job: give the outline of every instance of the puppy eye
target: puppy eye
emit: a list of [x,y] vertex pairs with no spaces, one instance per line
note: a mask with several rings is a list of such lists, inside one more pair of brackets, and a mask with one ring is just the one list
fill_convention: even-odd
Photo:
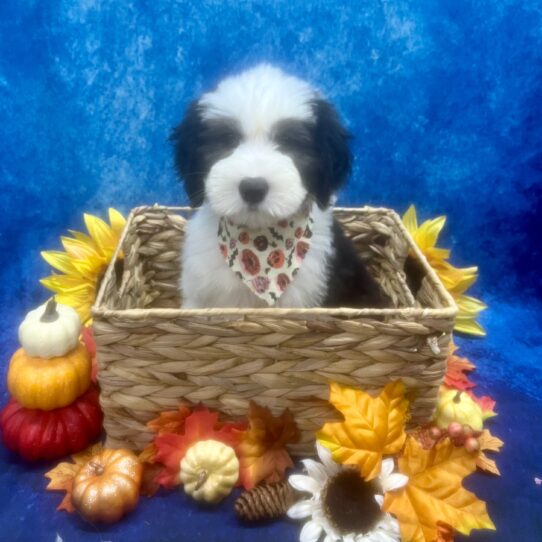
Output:
[[242,137],[241,136],[237,131],[231,130],[223,133],[220,137],[220,138],[224,144],[230,147],[234,147],[238,145],[241,141]]
[[273,135],[272,134],[273,139],[279,146],[291,148],[303,148],[310,146],[311,140],[310,133],[304,123],[296,121],[281,121],[275,129]]
[[242,140],[242,136],[237,126],[233,121],[217,120],[213,121],[210,121],[206,124],[204,133],[202,135],[202,144],[213,151],[221,149],[222,150],[229,151],[235,148]]

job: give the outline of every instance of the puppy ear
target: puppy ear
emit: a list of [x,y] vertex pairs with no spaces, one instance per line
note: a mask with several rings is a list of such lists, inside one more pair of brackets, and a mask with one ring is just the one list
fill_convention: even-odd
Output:
[[331,104],[322,99],[316,99],[312,104],[315,121],[314,135],[317,153],[321,163],[321,177],[314,188],[318,204],[322,209],[328,206],[332,195],[345,183],[351,171],[352,165],[352,155],[349,144],[351,136],[340,120],[337,112]]
[[193,101],[189,106],[182,121],[177,127],[173,129],[169,138],[174,147],[174,158],[175,168],[179,177],[184,179],[185,190],[193,207],[202,206],[204,199],[204,167],[200,150],[200,141],[203,128],[203,123],[201,109],[197,101]]

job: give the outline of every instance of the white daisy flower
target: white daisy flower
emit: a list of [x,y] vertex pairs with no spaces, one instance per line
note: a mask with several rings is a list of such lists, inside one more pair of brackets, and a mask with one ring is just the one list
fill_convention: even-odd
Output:
[[299,542],[318,542],[324,534],[324,542],[400,542],[399,526],[396,519],[380,510],[384,500],[383,493],[396,490],[405,486],[409,477],[399,473],[394,473],[394,459],[386,459],[382,461],[381,471],[377,479],[367,482],[360,475],[357,469],[337,464],[332,458],[330,451],[317,442],[316,447],[321,463],[308,458],[302,461],[308,475],[291,475],[288,480],[291,486],[301,492],[311,493],[311,498],[295,503],[287,512],[289,517],[295,519],[308,519],[301,530]]

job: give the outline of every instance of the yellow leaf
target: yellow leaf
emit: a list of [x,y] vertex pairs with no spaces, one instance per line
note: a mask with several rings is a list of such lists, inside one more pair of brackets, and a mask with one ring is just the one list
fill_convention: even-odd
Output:
[[46,488],[47,490],[58,491],[65,491],[66,493],[57,510],[65,510],[70,513],[76,511],[71,500],[71,496],[73,484],[73,480],[81,467],[91,458],[98,453],[102,451],[103,447],[100,442],[93,445],[81,452],[72,456],[73,463],[65,462],[61,462],[54,468],[43,475],[50,480]]
[[462,486],[462,480],[476,470],[476,456],[468,452],[462,447],[455,447],[449,438],[439,442],[430,450],[424,450],[419,442],[412,438],[408,438],[403,454],[398,461],[399,471],[409,477],[409,482],[403,489],[385,494],[383,510],[393,514],[399,521],[402,539],[414,542],[432,542],[438,537],[437,524],[441,522],[449,525],[461,533],[467,535],[474,529],[496,529],[487,513],[486,504]]
[[500,471],[495,461],[487,456],[484,452],[480,452],[476,460],[476,464],[478,468],[488,473],[493,474],[497,476],[501,475]]
[[500,476],[500,472],[494,460],[487,457],[484,451],[499,452],[504,443],[502,440],[494,436],[486,428],[482,433],[478,439],[480,447],[480,451],[476,460],[476,465],[480,469],[498,476]]
[[326,423],[316,435],[321,444],[328,448],[337,462],[359,466],[362,477],[368,480],[375,478],[380,472],[382,456],[399,453],[406,439],[404,427],[409,402],[404,398],[404,385],[400,380],[388,384],[377,397],[372,397],[363,391],[341,386],[335,382],[330,385],[330,401],[344,416],[344,421]]
[[499,452],[504,444],[504,442],[500,439],[491,434],[489,430],[485,429],[482,433],[478,439],[480,446],[480,450],[486,450],[495,452]]

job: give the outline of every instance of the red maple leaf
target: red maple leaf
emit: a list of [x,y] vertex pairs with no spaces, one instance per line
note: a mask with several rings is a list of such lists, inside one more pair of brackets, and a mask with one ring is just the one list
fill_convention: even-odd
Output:
[[164,468],[156,477],[156,482],[165,487],[170,488],[179,484],[180,463],[189,448],[198,441],[207,440],[216,440],[235,448],[239,441],[244,425],[229,423],[221,423],[218,419],[218,413],[212,412],[205,408],[200,408],[185,418],[184,430],[181,434],[163,433],[157,435],[154,440],[156,451],[154,461],[163,464]]
[[479,397],[475,395],[472,391],[467,391],[468,395],[479,405],[483,412],[484,418],[485,419],[496,415],[495,408],[497,402],[488,396],[483,396]]

